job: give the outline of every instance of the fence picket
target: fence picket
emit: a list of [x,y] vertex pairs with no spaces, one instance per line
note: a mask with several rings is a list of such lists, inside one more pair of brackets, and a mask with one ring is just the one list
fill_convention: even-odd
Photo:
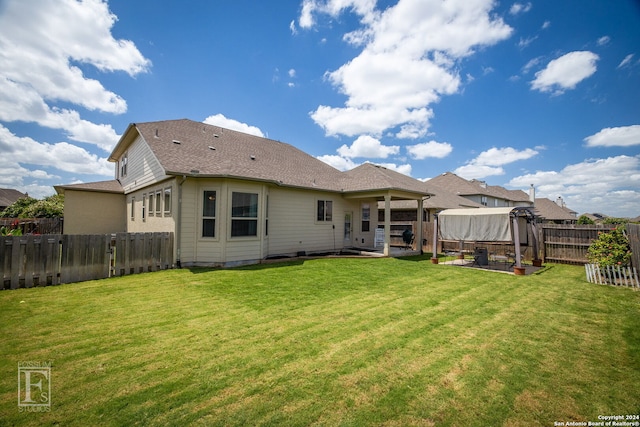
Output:
[[52,235],[4,236],[0,238],[0,289],[15,289],[22,287],[43,286],[97,279],[132,274],[169,268],[173,267],[173,233],[118,233],[114,235]]
[[607,266],[601,267],[597,264],[585,264],[585,269],[587,280],[588,282],[598,284],[631,287],[635,289],[640,289],[640,280],[637,271],[635,267]]

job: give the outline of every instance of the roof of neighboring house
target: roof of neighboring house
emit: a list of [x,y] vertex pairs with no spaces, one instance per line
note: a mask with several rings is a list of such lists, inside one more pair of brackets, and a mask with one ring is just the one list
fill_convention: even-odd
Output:
[[463,196],[483,195],[505,200],[516,202],[529,202],[529,198],[528,194],[521,190],[508,190],[502,187],[488,185],[483,181],[475,180],[467,180],[451,172],[446,172],[427,181],[428,184],[435,185],[452,194]]
[[130,124],[108,160],[116,161],[134,140],[136,132],[145,140],[167,175],[180,175],[204,177],[226,177],[271,182],[284,186],[341,192],[346,191],[363,191],[381,189],[394,189],[426,194],[419,181],[407,176],[386,169],[365,164],[348,172],[342,172],[289,144],[186,119]]
[[59,194],[63,194],[65,190],[86,191],[96,192],[115,193],[124,194],[123,188],[118,180],[110,180],[106,181],[102,181],[96,182],[84,183],[65,185],[53,186]]
[[564,207],[559,206],[556,202],[546,198],[535,198],[534,210],[536,215],[547,220],[577,220],[576,212]]
[[17,190],[13,189],[4,188],[0,188],[0,207],[6,207],[10,206],[14,203],[19,199],[27,196],[27,195]]
[[[467,198],[460,196],[429,183],[424,184],[427,192],[431,193],[430,197],[424,201],[424,208],[438,210],[442,209],[465,208],[484,208],[484,206]],[[392,201],[391,208],[395,210],[413,210],[417,209],[417,201],[413,200],[404,200],[400,201]],[[379,209],[384,208],[384,205],[379,203]]]

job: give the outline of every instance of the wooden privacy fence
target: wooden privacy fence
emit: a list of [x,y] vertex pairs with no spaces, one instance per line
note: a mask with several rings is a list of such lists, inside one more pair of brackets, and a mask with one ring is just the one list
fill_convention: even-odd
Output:
[[585,269],[588,283],[605,284],[630,287],[636,289],[640,288],[640,283],[636,269],[631,267],[611,266],[600,266],[597,264],[585,264]]
[[0,226],[4,226],[11,229],[20,228],[23,235],[30,234],[63,234],[63,217],[55,217],[53,218],[0,218]]
[[626,227],[627,236],[628,238],[632,253],[632,265],[640,270],[640,224],[630,223]]
[[0,275],[2,281],[0,289],[15,289],[23,287],[44,286],[98,279],[173,268],[173,233],[123,233],[100,235],[46,235],[4,236],[0,238]]
[[588,263],[587,256],[588,247],[598,238],[598,233],[610,231],[616,227],[616,225],[597,225],[559,224],[542,224],[538,226],[541,230],[540,242],[542,242],[543,260],[553,262],[579,264],[584,264]]

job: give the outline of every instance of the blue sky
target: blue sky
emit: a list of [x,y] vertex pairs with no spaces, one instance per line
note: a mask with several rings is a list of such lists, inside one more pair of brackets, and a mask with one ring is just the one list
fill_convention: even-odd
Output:
[[52,185],[113,179],[114,166],[105,160],[129,123],[184,118],[207,122],[284,141],[344,171],[365,162],[377,163],[423,180],[448,171],[511,189],[527,189],[534,183],[538,197],[561,198],[577,213],[595,212],[628,217],[640,216],[640,3],[632,0],[601,1],[375,0],[194,1],[116,0],[0,0],[0,187],[16,188],[38,198],[55,193]]

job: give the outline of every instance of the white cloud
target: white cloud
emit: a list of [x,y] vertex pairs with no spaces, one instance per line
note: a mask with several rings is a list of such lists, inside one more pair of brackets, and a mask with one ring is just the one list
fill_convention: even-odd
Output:
[[359,165],[350,159],[337,155],[323,155],[316,158],[328,164],[333,167],[342,171],[346,171],[354,168]]
[[288,72],[289,77],[292,78],[296,77],[296,70],[294,69],[290,69]]
[[509,11],[510,15],[517,15],[523,13],[529,12],[532,8],[532,4],[529,2],[525,4],[519,3],[514,3],[511,7]]
[[531,184],[535,184],[537,197],[544,197],[554,200],[559,196],[563,197],[568,207],[580,213],[600,211],[612,216],[633,217],[640,215],[638,208],[640,201],[640,156],[618,156],[602,159],[589,159],[577,164],[568,165],[560,171],[542,171],[513,178],[507,185],[519,188],[526,188]]
[[337,149],[339,155],[343,157],[350,158],[362,157],[367,158],[386,158],[390,155],[397,154],[399,153],[399,146],[383,146],[379,140],[367,135],[361,135],[354,141],[350,147],[344,145]]
[[438,158],[443,158],[447,156],[452,152],[453,148],[450,143],[444,142],[441,143],[434,140],[427,142],[409,146],[406,147],[408,152],[411,157],[417,160],[421,160],[429,157]]
[[454,170],[454,173],[459,176],[469,180],[472,179],[484,178],[490,176],[504,175],[504,169],[501,167],[495,167],[484,165],[480,165],[473,163],[472,163],[459,167]]
[[257,127],[246,124],[233,119],[228,118],[221,114],[218,114],[207,117],[203,122],[205,123],[241,132],[261,137],[265,136],[263,132]]
[[348,99],[342,107],[322,105],[310,114],[313,119],[328,135],[354,136],[362,134],[379,135],[383,132],[398,127],[396,138],[418,138],[426,135],[433,113],[430,106],[443,96],[458,92],[461,82],[455,62],[473,53],[475,48],[494,44],[509,37],[513,29],[491,13],[495,3],[491,0],[479,0],[446,3],[436,0],[402,0],[381,12],[376,10],[374,0],[304,0],[298,24],[304,29],[315,26],[315,15],[323,14],[336,17],[345,10],[351,10],[361,18],[361,28],[345,35],[344,40],[356,46],[363,46],[361,53],[334,71],[326,72],[326,79]]
[[148,70],[150,63],[129,40],[114,39],[111,30],[117,18],[109,11],[107,3],[99,0],[89,0],[81,2],[66,0],[52,2],[45,0],[35,0],[27,2],[19,0],[5,0],[0,15],[0,120],[8,122],[18,121],[36,123],[41,126],[65,131],[71,140],[95,144],[108,152],[118,140],[118,136],[110,125],[97,124],[81,119],[79,112],[66,106],[62,108],[55,106],[58,102],[79,106],[89,110],[119,114],[127,110],[126,101],[118,95],[108,90],[97,80],[87,77],[82,69],[92,67],[101,72],[123,71],[132,76]]
[[411,176],[412,168],[411,164],[406,164],[398,165],[394,163],[375,163],[375,164],[408,176]]
[[527,149],[519,151],[511,147],[499,148],[494,147],[481,153],[474,159],[468,162],[467,164],[456,169],[454,173],[467,179],[480,178],[490,176],[503,175],[505,172],[502,166],[521,160],[525,160],[533,157],[537,155],[538,151],[531,149]]
[[597,44],[600,46],[604,46],[608,44],[611,40],[610,36],[602,36],[597,40]]
[[538,90],[542,92],[553,92],[557,94],[561,94],[567,89],[574,89],[576,85],[596,72],[596,63],[599,59],[598,55],[589,51],[573,51],[549,62],[545,69],[540,71],[535,74],[536,78],[531,83],[532,89]]
[[77,174],[100,175],[107,177],[113,177],[114,166],[106,160],[88,152],[82,148],[65,142],[60,142],[52,144],[38,142],[28,137],[18,137],[5,127],[0,124],[0,151],[4,152],[0,159],[0,169],[6,177],[7,171],[22,182],[22,178],[49,179],[56,177],[40,169],[28,170],[24,165],[36,165],[40,167],[51,168],[64,172]]
[[634,56],[634,54],[628,54],[620,63],[617,67],[618,69],[623,68],[630,65],[632,60]]
[[586,145],[589,147],[612,147],[617,146],[624,147],[628,147],[640,145],[640,125],[631,125],[633,126],[628,126],[609,128],[604,128],[595,134],[585,138]]

